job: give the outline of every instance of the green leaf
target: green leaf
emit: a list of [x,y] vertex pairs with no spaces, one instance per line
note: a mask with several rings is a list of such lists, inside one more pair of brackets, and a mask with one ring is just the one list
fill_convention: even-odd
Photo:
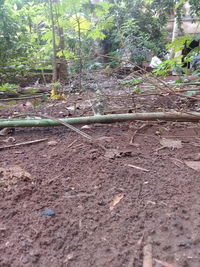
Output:
[[4,109],[8,107],[4,105],[0,105],[0,109]]
[[9,105],[16,105],[16,101],[14,100],[12,100],[6,103]]
[[41,105],[42,104],[41,101],[36,100],[33,102],[33,106],[36,107]]
[[27,89],[26,92],[32,94],[38,93],[40,91],[37,89]]

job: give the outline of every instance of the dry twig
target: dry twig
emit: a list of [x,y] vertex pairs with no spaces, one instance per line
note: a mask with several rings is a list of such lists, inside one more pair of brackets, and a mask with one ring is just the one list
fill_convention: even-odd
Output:
[[1,147],[0,146],[0,150],[7,149],[8,148],[21,146],[26,145],[34,144],[42,142],[48,140],[47,138],[43,138],[45,139],[40,139],[36,140],[28,141],[20,143],[18,143],[14,144]]
[[141,167],[130,164],[129,164],[126,166],[130,167],[140,170],[147,172],[149,172],[149,170]]

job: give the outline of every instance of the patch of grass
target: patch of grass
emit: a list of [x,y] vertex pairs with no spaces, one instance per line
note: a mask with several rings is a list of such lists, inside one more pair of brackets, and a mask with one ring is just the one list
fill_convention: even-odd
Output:
[[140,79],[133,79],[129,81],[124,81],[120,82],[121,85],[130,86],[132,86],[137,85],[142,83],[142,80]]

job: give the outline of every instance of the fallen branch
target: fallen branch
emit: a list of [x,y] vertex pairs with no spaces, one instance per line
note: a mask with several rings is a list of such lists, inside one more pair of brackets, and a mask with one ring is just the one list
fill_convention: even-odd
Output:
[[15,97],[10,98],[6,98],[0,99],[0,101],[10,101],[17,100],[15,101],[20,100],[25,100],[30,99],[41,98],[48,95],[44,94],[34,94],[36,95],[29,96]]
[[8,148],[21,146],[26,145],[34,144],[42,142],[48,140],[48,138],[43,138],[45,139],[41,139],[29,141],[15,144],[5,146],[1,147],[0,146],[0,150],[7,149]]
[[[82,124],[103,123],[110,123],[130,121],[140,120],[145,121],[157,121],[157,120],[187,122],[200,122],[200,112],[192,112],[189,114],[181,112],[172,111],[170,112],[143,113],[117,114],[101,115],[82,117],[71,118],[59,119],[5,119],[0,119],[0,128],[11,127],[40,127],[59,126],[63,124],[74,125]],[[91,139],[88,135],[87,134],[88,138]],[[85,132],[84,135],[86,136]]]

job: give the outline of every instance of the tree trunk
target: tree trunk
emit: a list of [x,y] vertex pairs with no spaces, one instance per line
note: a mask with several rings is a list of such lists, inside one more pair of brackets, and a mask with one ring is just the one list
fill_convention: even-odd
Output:
[[[172,36],[172,40],[170,41],[174,42],[178,37],[179,33],[179,27],[177,18],[175,16],[174,20],[173,29]],[[169,57],[170,59],[174,58],[175,54],[173,50],[171,50],[170,53]]]
[[53,68],[53,82],[56,82],[57,80],[57,66],[56,57],[57,51],[56,47],[55,32],[55,24],[53,11],[52,0],[49,0],[50,16],[51,20],[52,32],[52,36],[53,52],[53,64],[52,62]]
[[65,48],[64,36],[64,32],[62,27],[58,27],[59,42],[58,50],[61,51],[62,51],[63,55],[59,57],[56,58],[57,62],[57,77],[56,77],[61,83],[65,84],[68,80],[68,66],[67,61],[65,57],[63,52]]

